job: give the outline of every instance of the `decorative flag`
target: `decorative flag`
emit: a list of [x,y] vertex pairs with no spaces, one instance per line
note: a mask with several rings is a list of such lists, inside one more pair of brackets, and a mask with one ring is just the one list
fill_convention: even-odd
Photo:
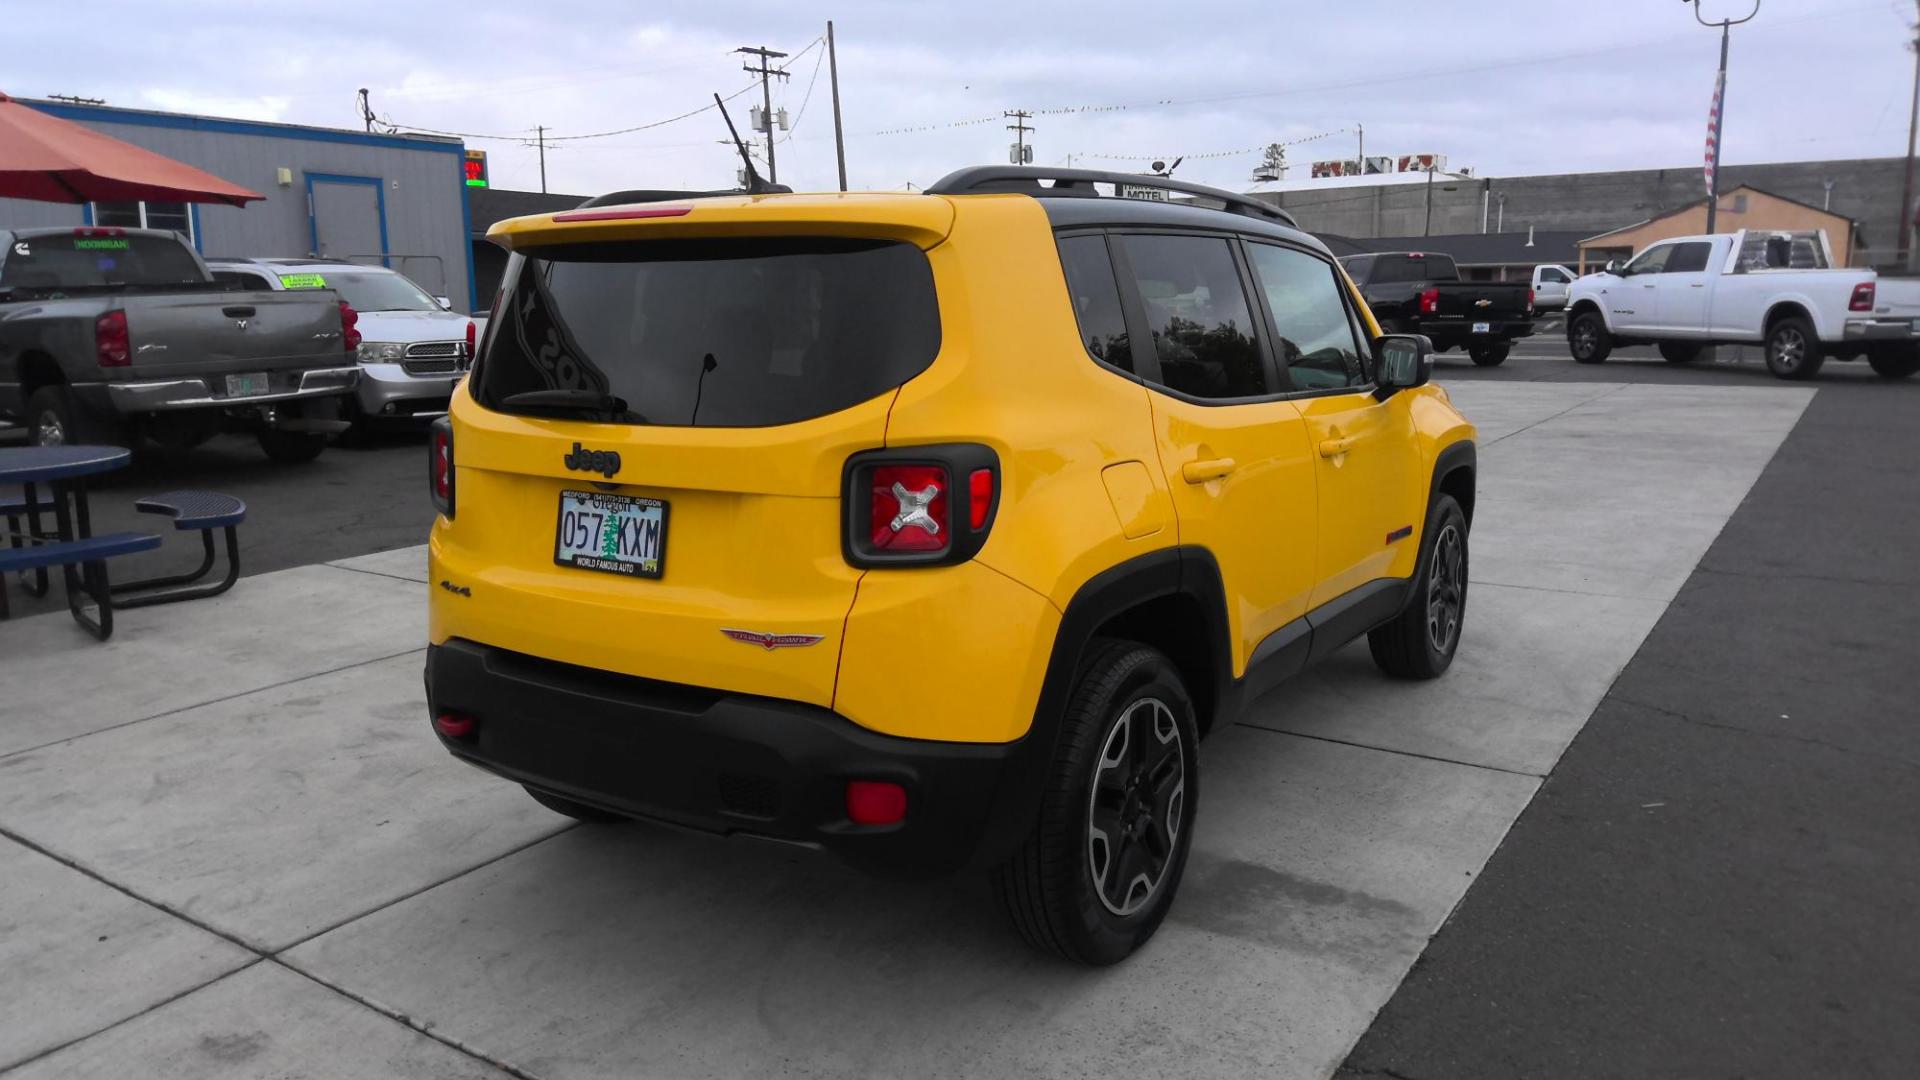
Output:
[[1715,193],[1715,165],[1716,153],[1720,132],[1721,114],[1724,94],[1725,76],[1724,70],[1717,77],[1708,120],[1704,160],[1704,176],[1706,191],[1710,197]]

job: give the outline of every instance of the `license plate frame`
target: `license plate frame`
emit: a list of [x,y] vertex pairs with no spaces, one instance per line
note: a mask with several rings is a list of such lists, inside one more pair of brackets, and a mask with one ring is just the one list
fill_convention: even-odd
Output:
[[[554,545],[554,563],[559,566],[612,574],[628,578],[658,579],[663,575],[670,506],[666,500],[622,494],[567,489],[560,491],[556,506]],[[604,518],[589,526],[577,518],[570,530],[568,516],[570,512],[577,514],[619,514],[623,520],[658,520],[657,529],[653,530],[651,562],[643,557],[629,558],[616,549],[613,559],[606,557],[608,541]],[[624,523],[611,543],[618,550],[632,538],[637,549],[644,550],[647,538],[643,523],[638,534],[630,536]],[[576,534],[584,528],[598,534],[599,539],[579,544],[568,544],[569,533]],[[638,509],[642,514],[629,516],[627,512]],[[598,545],[598,553],[589,544]]]
[[1471,326],[1471,332],[1477,334],[1484,334],[1491,333],[1491,322],[1474,322]]
[[230,398],[242,398],[260,396],[270,392],[270,379],[267,372],[251,373],[230,374],[225,376],[226,396]]

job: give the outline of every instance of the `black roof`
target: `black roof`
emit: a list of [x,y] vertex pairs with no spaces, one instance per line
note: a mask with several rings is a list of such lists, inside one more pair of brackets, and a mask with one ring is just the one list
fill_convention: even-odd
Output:
[[1574,265],[1579,261],[1578,242],[1591,235],[1587,230],[1537,230],[1532,233],[1524,232],[1361,238],[1322,235],[1320,239],[1342,257],[1372,253],[1417,251],[1447,254],[1461,267],[1554,264]]
[[474,239],[483,238],[490,227],[498,221],[529,215],[559,212],[578,208],[586,196],[487,188],[471,188],[468,192],[469,229]]

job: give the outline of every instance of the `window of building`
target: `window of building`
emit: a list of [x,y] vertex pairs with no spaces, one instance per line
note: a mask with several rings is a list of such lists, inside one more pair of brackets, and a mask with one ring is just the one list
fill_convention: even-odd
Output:
[[1199,398],[1220,399],[1262,396],[1272,392],[1253,329],[1254,320],[1228,240],[1215,237],[1166,235],[1125,235],[1120,237],[1145,309],[1161,371],[1161,383],[1170,389]]
[[92,203],[92,218],[95,225],[106,227],[149,228],[177,232],[191,243],[198,241],[193,230],[193,216],[187,203],[179,202],[118,201]]
[[1363,352],[1341,295],[1341,284],[1325,262],[1307,253],[1274,245],[1254,243],[1247,247],[1256,277],[1268,303],[1274,326],[1276,350],[1296,389],[1311,390],[1365,385],[1370,381]]
[[1132,372],[1133,365],[1120,297],[1105,238],[1095,235],[1070,237],[1060,241],[1062,264],[1083,342],[1091,355],[1112,366]]

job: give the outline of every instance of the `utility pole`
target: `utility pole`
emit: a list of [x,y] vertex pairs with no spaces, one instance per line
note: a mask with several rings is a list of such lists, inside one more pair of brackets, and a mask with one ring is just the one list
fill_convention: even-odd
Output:
[[1427,175],[1425,190],[1426,197],[1425,218],[1425,224],[1423,228],[1423,236],[1430,236],[1432,204],[1432,187],[1434,171],[1434,166],[1430,164],[1426,171]]
[[1032,152],[1026,141],[1027,132],[1036,130],[1025,123],[1033,114],[1025,110],[1005,111],[1002,116],[1015,119],[1016,123],[1005,128],[1016,133],[1016,142],[1010,151],[1010,163],[1017,165],[1029,164],[1032,159]]
[[365,130],[370,133],[373,129],[374,115],[369,102],[369,88],[359,88],[358,93],[358,104],[365,126]]
[[775,155],[775,126],[770,97],[770,78],[777,77],[784,79],[788,77],[788,71],[770,66],[768,61],[785,57],[789,54],[760,47],[739,47],[734,52],[758,56],[760,60],[758,67],[743,65],[743,70],[760,75],[763,89],[763,107],[762,116],[767,137],[768,183],[777,183],[777,167]]
[[[1908,268],[1914,227],[1913,193],[1915,166],[1916,132],[1920,130],[1920,24],[1916,24],[1914,40],[1908,45],[1915,53],[1915,73],[1913,101],[1910,111],[1910,124],[1901,201],[1899,205],[1900,220],[1897,264],[1903,269]],[[1916,0],[1917,14],[1920,14],[1920,0]]]
[[537,143],[539,151],[539,162],[541,186],[541,193],[547,193],[547,182],[544,153],[544,126],[537,126]]
[[830,19],[827,23],[827,40],[832,98],[839,190],[843,192],[848,190],[837,68],[837,59],[833,23]]
[[1364,152],[1364,125],[1356,124],[1355,130],[1358,140],[1358,146],[1357,151],[1360,175],[1366,175],[1366,158]]
[[1724,141],[1725,87],[1730,27],[1749,21],[1757,15],[1762,0],[1754,0],[1752,11],[1742,19],[1724,19],[1716,23],[1705,20],[1699,11],[1699,0],[1688,0],[1692,5],[1696,19],[1701,25],[1709,27],[1718,26],[1722,32],[1714,106],[1710,119],[1707,221],[1705,230],[1710,234],[1716,231],[1721,152],[1721,147]]

